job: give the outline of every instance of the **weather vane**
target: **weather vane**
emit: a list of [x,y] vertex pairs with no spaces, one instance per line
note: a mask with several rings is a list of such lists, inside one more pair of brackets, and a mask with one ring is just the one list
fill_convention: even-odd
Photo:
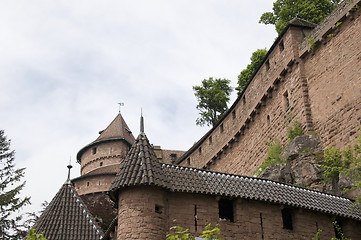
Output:
[[119,113],[121,113],[121,107],[124,106],[124,103],[121,102],[117,104],[119,104]]

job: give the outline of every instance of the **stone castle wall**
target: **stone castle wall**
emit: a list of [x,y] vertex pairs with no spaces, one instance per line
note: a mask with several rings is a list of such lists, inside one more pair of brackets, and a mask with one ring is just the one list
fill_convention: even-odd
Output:
[[120,140],[121,141],[109,141],[97,143],[85,150],[81,157],[81,174],[82,176],[90,172],[99,167],[104,166],[115,164],[119,164],[125,157],[129,148],[124,142]]
[[[283,223],[282,210],[284,206],[256,201],[241,199],[232,199],[233,209],[233,221],[220,219],[219,212],[218,202],[220,198],[215,196],[198,194],[169,192],[157,188],[145,187],[126,188],[119,194],[118,229],[118,239],[165,239],[166,234],[172,226],[182,226],[187,228],[192,235],[200,236],[206,225],[210,223],[213,227],[218,224],[223,239],[262,239],[262,234],[265,239],[310,239],[315,236],[317,229],[322,229],[322,238],[331,239],[335,234],[332,222],[336,219],[326,214],[303,209],[291,208],[292,229],[285,229]],[[343,220],[342,225],[345,236],[354,239],[360,239],[360,233],[359,223],[349,220]],[[143,202],[138,200],[143,198]]]
[[293,25],[276,40],[258,71],[250,83],[229,110],[225,117],[186,153],[178,163],[183,166],[188,166],[245,175],[253,175],[266,157],[268,148],[267,143],[276,138],[282,143],[287,143],[287,128],[296,120],[302,124],[306,132],[314,130],[321,135],[323,147],[336,146],[342,147],[353,144],[361,118],[360,106],[361,96],[361,64],[360,23],[360,11],[352,11],[357,2],[344,1],[340,6],[324,23],[314,29]]

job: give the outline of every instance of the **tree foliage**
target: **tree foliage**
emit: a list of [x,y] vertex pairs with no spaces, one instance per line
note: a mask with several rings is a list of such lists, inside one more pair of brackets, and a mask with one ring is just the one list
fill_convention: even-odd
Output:
[[195,91],[195,95],[198,101],[197,108],[200,112],[201,117],[196,120],[196,124],[201,126],[206,125],[210,126],[210,125],[214,126],[227,110],[228,109],[227,104],[230,100],[229,96],[233,90],[229,85],[231,80],[223,79],[215,79],[211,78],[202,80],[202,86],[193,86],[193,90]]
[[[175,226],[170,228],[170,230],[174,232],[172,233],[167,234],[166,239],[169,240],[177,240],[188,239],[193,240],[196,238],[191,234],[189,233],[189,229],[185,229],[185,231],[182,227],[178,226]],[[215,239],[222,240],[222,238],[219,238],[218,235],[220,234],[220,230],[217,226],[213,228],[211,228],[211,224],[208,224],[202,232],[202,233],[199,237],[206,240],[211,240]]]
[[[339,181],[339,174],[344,174],[352,179],[354,183],[353,187],[349,190],[357,189],[361,190],[361,135],[356,138],[357,143],[351,148],[347,147],[343,150],[333,147],[329,148],[324,151],[324,162],[320,165],[324,169],[324,173],[326,177],[326,180],[334,180]],[[361,210],[361,195],[356,196],[355,207]]]
[[247,65],[246,69],[242,70],[238,77],[238,87],[236,87],[236,89],[238,92],[239,95],[244,89],[248,83],[251,79],[253,75],[264,59],[267,53],[267,50],[265,49],[259,49],[252,53],[251,59],[251,63]]
[[44,237],[44,233],[39,234],[35,233],[35,230],[34,229],[30,229],[29,234],[26,236],[26,240],[48,240]]
[[7,140],[3,130],[0,130],[0,211],[0,239],[21,239],[21,234],[18,230],[18,224],[22,217],[21,215],[17,216],[14,215],[25,205],[29,204],[29,198],[21,198],[19,195],[21,191],[25,185],[25,181],[21,183],[21,180],[24,174],[24,169],[16,169],[14,164],[15,156],[14,158],[15,152],[10,150],[10,140]]
[[289,21],[296,17],[304,19],[317,24],[321,22],[337,5],[341,0],[277,0],[273,5],[273,12],[269,12],[263,13],[259,21],[261,23],[267,24],[271,24],[275,25],[277,33],[281,33],[287,25]]

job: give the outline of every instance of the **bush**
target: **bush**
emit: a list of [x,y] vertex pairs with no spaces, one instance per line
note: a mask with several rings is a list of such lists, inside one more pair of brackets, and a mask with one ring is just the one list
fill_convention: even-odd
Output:
[[292,126],[288,127],[287,131],[287,135],[289,139],[290,142],[292,142],[292,141],[295,137],[304,135],[304,133],[301,123],[300,124],[297,120],[293,122]]
[[264,162],[261,164],[258,170],[255,174],[257,176],[259,176],[269,165],[274,164],[285,163],[287,162],[280,159],[280,155],[283,149],[280,143],[277,139],[275,139],[271,142],[266,143],[269,147],[268,151],[268,155]]

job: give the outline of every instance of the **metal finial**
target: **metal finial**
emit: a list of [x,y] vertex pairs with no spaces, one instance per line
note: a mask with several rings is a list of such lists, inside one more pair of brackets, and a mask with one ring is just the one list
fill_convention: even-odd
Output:
[[142,110],[141,108],[141,112],[140,125],[140,134],[144,134],[144,119],[142,114]]
[[68,167],[67,165],[68,171],[68,175],[67,179],[66,184],[71,184],[70,177],[70,171],[72,167],[71,162],[71,157],[70,159]]
[[124,106],[124,103],[120,102],[118,103],[119,105],[119,113],[121,113],[121,107]]

